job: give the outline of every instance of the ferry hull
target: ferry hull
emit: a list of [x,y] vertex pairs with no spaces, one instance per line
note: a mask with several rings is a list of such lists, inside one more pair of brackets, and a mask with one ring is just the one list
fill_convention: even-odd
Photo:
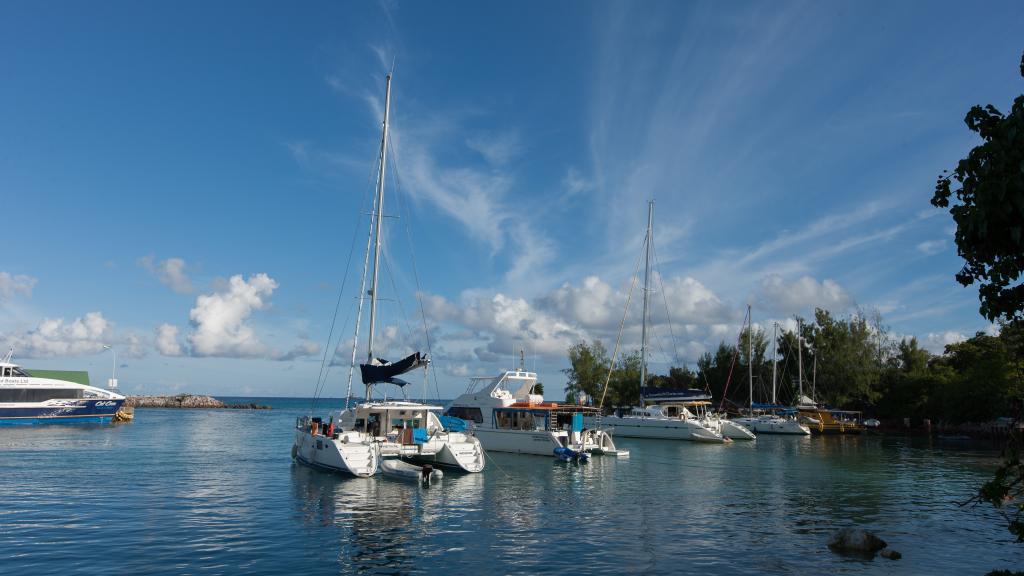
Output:
[[77,423],[86,422],[93,423],[110,421],[123,404],[123,399],[77,399],[17,406],[7,405],[0,405],[0,425],[60,423]]

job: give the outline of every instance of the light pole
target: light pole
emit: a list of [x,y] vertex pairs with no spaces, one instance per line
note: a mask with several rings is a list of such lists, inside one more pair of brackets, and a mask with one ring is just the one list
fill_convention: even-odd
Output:
[[103,345],[103,348],[111,350],[113,355],[112,370],[112,377],[108,381],[108,389],[114,390],[117,389],[116,368],[116,349],[114,349],[112,345]]

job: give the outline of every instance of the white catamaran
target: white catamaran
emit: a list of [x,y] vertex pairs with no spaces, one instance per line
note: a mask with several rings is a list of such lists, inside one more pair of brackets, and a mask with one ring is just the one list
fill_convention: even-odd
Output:
[[[733,418],[732,422],[758,434],[811,435],[809,428],[801,423],[795,418],[781,416],[765,408],[772,408],[777,409],[776,402],[777,343],[777,334],[778,324],[775,322],[773,329],[772,401],[770,407],[762,407],[760,414],[756,413],[753,398],[752,360],[747,361],[751,366],[749,376],[749,386],[750,398],[749,413],[747,417]],[[748,320],[748,357],[753,358],[751,324]],[[748,319],[750,318],[750,309],[748,305]]]
[[681,405],[659,405],[645,406],[644,390],[647,376],[647,327],[651,248],[652,250],[653,210],[654,201],[649,201],[649,207],[647,232],[645,240],[645,272],[643,290],[640,378],[640,404],[620,414],[603,417],[602,423],[612,429],[617,436],[626,437],[671,439],[686,440],[713,443],[722,443],[728,441],[721,433],[721,426],[708,417],[700,417],[688,408],[697,404],[687,406],[686,402],[708,401],[711,397],[689,398]]
[[[470,434],[445,426],[437,414],[442,407],[406,401],[372,401],[373,386],[377,384],[392,384],[404,388],[408,383],[397,377],[418,368],[428,369],[429,359],[418,351],[399,361],[389,362],[375,356],[374,343],[385,178],[387,159],[391,82],[391,74],[386,77],[386,93],[377,187],[370,230],[374,238],[367,359],[359,368],[365,388],[365,402],[332,414],[328,421],[307,416],[297,419],[292,455],[298,462],[315,467],[362,476],[371,476],[379,470],[381,459],[396,458],[451,467],[468,472],[481,472],[484,467],[484,452],[479,440]],[[355,363],[355,347],[351,363]],[[359,329],[356,323],[356,342]]]

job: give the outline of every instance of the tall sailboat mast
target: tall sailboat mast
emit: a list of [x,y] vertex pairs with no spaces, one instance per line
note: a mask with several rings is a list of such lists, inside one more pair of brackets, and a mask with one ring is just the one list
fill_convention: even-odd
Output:
[[750,399],[750,416],[753,417],[753,356],[752,333],[752,313],[750,304],[748,304],[748,376]]
[[652,237],[652,232],[653,210],[654,200],[649,201],[648,226],[646,236],[645,271],[643,291],[642,322],[641,360],[640,373],[640,406],[643,407],[644,403],[643,390],[646,382],[647,372],[647,363],[646,359],[647,343],[648,291],[650,275],[650,260]]
[[[372,365],[374,358],[373,346],[374,342],[376,309],[378,290],[378,272],[381,242],[381,228],[383,212],[383,204],[386,170],[387,147],[389,123],[391,77],[390,73],[386,77],[386,94],[380,156],[376,204],[374,249],[373,260],[373,272],[370,293],[370,317],[368,337],[368,346],[367,363]],[[370,395],[370,384],[367,384],[367,400]]]
[[391,76],[389,73],[386,78],[386,92],[382,139],[381,143],[375,219],[375,233],[373,263],[373,272],[370,293],[370,321],[368,339],[368,351],[367,362],[373,362],[373,351],[378,283],[378,271],[381,242],[381,228],[383,212],[383,203],[386,169],[387,144],[389,125],[390,95]]
[[803,394],[802,383],[803,385],[802,370],[802,344],[803,340],[802,335],[802,322],[798,322],[798,329],[797,339],[798,347],[798,379],[799,393],[798,402],[802,401]]
[[773,407],[776,403],[776,382],[777,360],[777,336],[778,322],[773,322],[773,359],[772,382],[772,402]]

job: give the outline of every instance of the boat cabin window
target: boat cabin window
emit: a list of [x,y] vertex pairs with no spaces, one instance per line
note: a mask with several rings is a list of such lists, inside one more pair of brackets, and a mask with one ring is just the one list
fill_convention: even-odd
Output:
[[453,406],[448,409],[446,413],[447,415],[469,421],[472,421],[479,424],[484,422],[483,421],[482,413],[480,408],[472,407],[459,407]]
[[83,397],[83,393],[82,389],[76,388],[22,388],[18,389],[6,389],[0,390],[0,403],[21,402],[31,403],[38,402],[42,402],[52,399],[79,399]]
[[12,371],[10,367],[6,367],[2,368],[2,376],[4,377],[8,377],[12,376]]
[[671,417],[675,417],[679,416],[679,411],[678,407],[674,406],[667,406],[665,412],[666,415]]

